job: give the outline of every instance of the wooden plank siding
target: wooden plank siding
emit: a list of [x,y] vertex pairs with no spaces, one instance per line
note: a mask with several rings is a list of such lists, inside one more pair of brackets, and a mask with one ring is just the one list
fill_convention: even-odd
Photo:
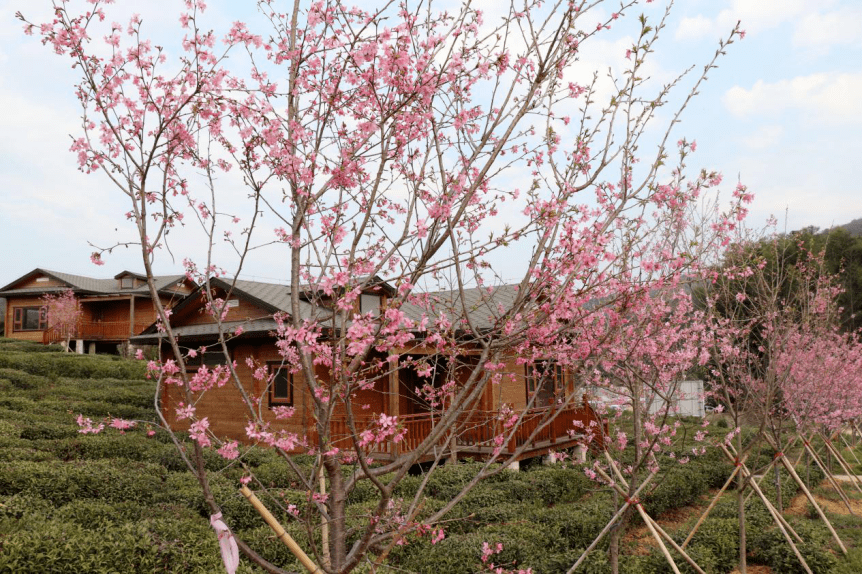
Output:
[[11,296],[7,298],[7,303],[5,319],[5,337],[28,341],[42,342],[43,336],[43,330],[23,331],[14,329],[14,311],[16,308],[31,307],[40,307],[44,305],[41,296]]
[[[497,382],[490,382],[473,408],[459,418],[459,433],[455,443],[456,457],[489,457],[497,446],[493,440],[506,430],[498,415],[503,403],[524,416],[524,423],[501,448],[503,453],[513,453],[527,442],[535,430],[535,436],[520,458],[544,454],[550,450],[573,447],[583,441],[582,437],[573,435],[573,420],[600,422],[587,403],[564,406],[546,405],[524,412],[528,402],[525,367],[512,356],[504,360],[503,377]],[[428,405],[414,390],[433,380],[416,377],[414,366],[405,366],[398,370],[382,373],[365,388],[354,392],[348,399],[360,432],[374,423],[381,413],[397,417],[406,430],[404,441],[398,444],[387,444],[385,452],[371,453],[375,458],[386,459],[416,448],[428,435],[441,415],[439,405]],[[312,408],[313,402],[302,373],[292,374],[293,418],[277,421],[270,405],[265,382],[253,379],[254,367],[267,363],[281,361],[275,338],[262,330],[247,332],[227,343],[240,385],[244,392],[256,402],[256,410],[273,431],[286,430],[315,442],[317,434]],[[191,396],[197,420],[207,418],[212,432],[219,438],[250,442],[245,430],[252,418],[235,380],[231,380],[225,386]],[[230,299],[237,298],[237,304],[229,309],[224,321],[229,322],[268,318],[272,317],[271,303],[258,304],[256,297],[238,290]],[[175,328],[215,324],[205,307],[204,299],[197,293],[182,303],[170,320]],[[176,408],[188,399],[179,386],[165,386],[162,391],[162,409],[167,421],[177,430],[188,430],[191,420],[177,421]],[[336,447],[349,448],[345,404],[338,400],[329,431]],[[399,356],[399,362],[390,366],[396,368],[435,354],[435,348],[418,345],[394,350],[390,353]],[[182,349],[216,349],[215,336],[198,329],[178,341]],[[454,373],[455,382],[464,384],[477,364],[479,351],[467,349],[457,360],[459,364]],[[567,373],[559,390],[573,391],[572,377]],[[324,385],[329,381],[329,372],[321,367],[315,374]],[[162,342],[162,359],[172,357],[170,348]],[[212,295],[217,298],[224,298],[224,288],[216,287]],[[440,445],[445,449],[450,447],[449,443]]]

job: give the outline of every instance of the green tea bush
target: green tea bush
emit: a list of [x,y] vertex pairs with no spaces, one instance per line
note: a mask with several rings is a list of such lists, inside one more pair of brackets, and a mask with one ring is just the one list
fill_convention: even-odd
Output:
[[708,490],[708,483],[706,479],[700,472],[698,467],[683,465],[671,466],[663,477],[659,477],[656,488],[643,498],[644,506],[648,513],[653,516],[658,516],[667,510],[691,504],[702,494]]
[[[551,508],[535,508],[525,516],[532,522],[545,525],[553,530],[563,542],[566,548],[587,547],[601,531],[612,517],[615,511],[609,496],[597,496],[577,505],[567,506],[562,505]],[[598,548],[607,548],[608,539],[603,539]]]
[[74,573],[87,572],[92,574],[144,571],[154,571],[158,563],[158,547],[154,545],[146,530],[142,525],[130,523],[120,524],[98,529],[82,529],[79,525],[52,520],[43,523],[36,529],[25,529],[8,534],[3,538],[0,556],[0,573],[38,572],[43,573]]
[[[96,378],[140,379],[145,376],[145,364],[140,361],[125,360],[114,356],[93,356],[64,353],[35,353],[26,352],[0,352],[0,369],[16,369],[30,374],[45,377],[61,375],[65,377],[85,379]],[[4,374],[4,378],[9,378]]]
[[578,468],[565,468],[557,466],[545,467],[540,466],[527,472],[518,474],[518,478],[534,486],[536,494],[543,503],[549,505],[576,502],[595,487],[594,483]]
[[157,465],[116,459],[79,462],[61,462],[57,461],[39,462],[0,463],[0,495],[10,495],[20,493],[38,494],[59,506],[80,498],[94,498],[109,501],[134,501],[145,503],[154,500],[163,489],[165,471]]
[[[0,378],[9,381],[13,389],[25,390],[35,389],[48,384],[49,380],[45,377],[32,374],[15,368],[3,367],[0,370]],[[2,355],[0,355],[0,365],[2,365]]]
[[[781,532],[777,527],[767,529],[754,530],[750,535],[750,553],[752,560],[770,566],[774,572],[793,574],[806,572]],[[814,523],[806,523],[793,520],[792,525],[804,542],[797,545],[806,562],[815,574],[829,572],[837,563],[835,555],[829,548],[828,533],[824,526]]]
[[69,424],[42,422],[33,422],[23,428],[20,433],[20,438],[27,440],[57,440],[75,437],[79,435],[77,426],[73,424]]

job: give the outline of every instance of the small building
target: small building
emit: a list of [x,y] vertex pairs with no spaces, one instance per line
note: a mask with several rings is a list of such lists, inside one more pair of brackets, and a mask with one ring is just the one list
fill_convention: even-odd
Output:
[[[59,294],[69,289],[73,291],[81,305],[82,316],[70,334],[77,352],[116,351],[117,345],[127,343],[130,337],[142,331],[154,322],[156,315],[145,276],[128,271],[124,271],[109,279],[101,279],[47,270],[37,268],[0,289],[0,296],[6,300],[4,337],[50,344],[63,341],[67,334],[50,325],[44,298],[48,294]],[[160,299],[165,306],[175,305],[196,287],[183,275],[154,276]]]
[[[274,314],[291,314],[290,286],[241,280],[234,283],[211,278],[212,298],[223,301],[226,310],[221,328],[244,393],[258,401],[262,418],[275,430],[285,430],[315,440],[316,431],[311,394],[302,373],[290,373],[280,367],[282,360],[275,334],[277,325]],[[534,437],[519,458],[527,458],[582,445],[584,437],[573,432],[576,419],[586,427],[603,424],[586,401],[558,407],[554,397],[574,393],[574,377],[551,364],[521,365],[512,357],[505,361],[505,374],[499,384],[488,384],[474,407],[459,420],[460,431],[456,443],[442,446],[458,457],[486,458],[497,446],[493,439],[504,430],[498,411],[504,403],[525,417],[517,432],[501,450],[504,455],[526,445],[531,433],[552,416],[553,420]],[[398,359],[372,352],[368,363],[380,362],[391,366],[351,394],[349,400],[355,423],[365,429],[382,414],[396,416],[406,430],[403,441],[386,445],[387,451],[373,453],[374,458],[384,461],[413,450],[428,436],[441,414],[439,405],[430,404],[418,391],[422,385],[441,386],[447,380],[461,383],[476,367],[479,353],[472,354],[467,346],[453,366],[422,341],[423,334],[417,332],[412,345],[396,351]],[[226,361],[219,342],[219,327],[206,308],[202,285],[174,307],[170,325],[181,348],[196,350],[186,369],[194,372],[202,365],[213,367]],[[194,396],[197,418],[208,417],[211,431],[217,436],[246,441],[249,417],[239,389],[230,383]],[[375,312],[386,307],[387,299],[396,292],[387,283],[374,277],[356,300],[356,312]],[[185,397],[177,385],[164,385],[161,400],[162,414],[175,429],[188,429],[188,420],[178,420],[176,409]],[[172,357],[172,350],[155,324],[131,340],[133,344],[160,345],[163,361]],[[347,439],[347,420],[344,403],[337,403],[329,431],[336,446]],[[305,318],[326,313],[324,296],[301,298],[300,311]],[[475,310],[472,319],[478,324],[488,320],[477,302],[482,299],[468,289],[464,297],[476,299],[466,306]],[[253,378],[253,371],[263,365],[278,373],[271,383]],[[272,409],[283,406],[295,408],[293,418],[278,421]],[[502,304],[513,298],[514,287],[502,286],[495,302]],[[414,366],[419,362],[428,365],[433,375],[420,379]],[[422,310],[404,305],[401,309],[418,320]],[[328,370],[318,366],[317,381],[326,381],[330,376]],[[452,292],[441,292],[428,297],[452,297]],[[534,408],[525,411],[534,394]]]
[[[671,402],[671,407],[669,413],[673,416],[688,416],[703,417],[706,413],[705,409],[704,384],[702,380],[687,380],[679,382]],[[606,408],[614,410],[618,409],[631,410],[630,399],[622,395],[618,395],[605,388],[592,386],[587,389],[587,393],[591,400],[602,405]],[[648,413],[653,414],[658,413],[665,407],[666,401],[654,395],[652,401],[649,405]]]

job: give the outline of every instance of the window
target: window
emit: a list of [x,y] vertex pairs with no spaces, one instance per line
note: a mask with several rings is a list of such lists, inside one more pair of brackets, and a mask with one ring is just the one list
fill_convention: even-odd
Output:
[[526,366],[526,389],[528,402],[536,395],[534,407],[544,407],[553,404],[555,397],[565,391],[563,370],[561,366],[553,361],[540,361]]
[[122,277],[120,280],[120,289],[130,289],[134,288],[135,281],[133,277]]
[[380,296],[376,295],[360,294],[360,312],[364,314],[370,311],[374,317],[378,317],[380,308]]
[[225,365],[227,360],[220,347],[216,349],[208,350],[202,353],[198,352],[196,357],[186,357],[186,371],[194,373],[203,365],[205,365],[210,369],[220,365]]
[[267,363],[269,373],[275,374],[269,386],[269,406],[292,406],[293,402],[292,389],[292,376],[287,367],[278,362]]
[[13,313],[13,331],[37,331],[47,329],[47,307],[15,307]]

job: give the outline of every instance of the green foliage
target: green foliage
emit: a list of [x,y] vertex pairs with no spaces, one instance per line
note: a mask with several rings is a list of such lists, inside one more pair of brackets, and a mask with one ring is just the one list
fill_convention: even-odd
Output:
[[[795,574],[805,572],[790,546],[778,528],[772,528],[751,531],[750,544],[752,560],[768,565],[776,572]],[[801,553],[811,569],[814,573],[829,572],[837,563],[835,555],[829,548],[829,534],[825,527],[815,522],[791,521],[792,525],[804,542],[797,545]]]

